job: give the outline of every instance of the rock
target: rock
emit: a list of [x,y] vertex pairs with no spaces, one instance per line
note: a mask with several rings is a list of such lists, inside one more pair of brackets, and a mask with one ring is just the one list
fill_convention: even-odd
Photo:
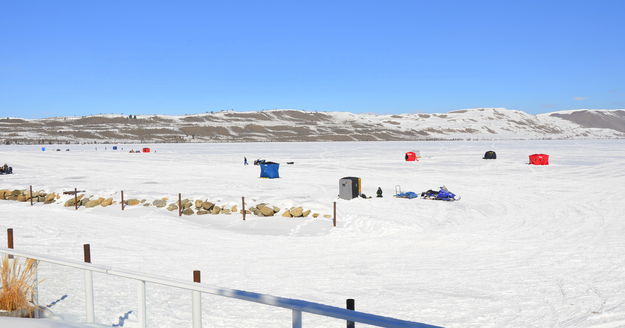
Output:
[[202,207],[203,209],[208,211],[212,209],[214,205],[212,202],[206,201],[202,203]]
[[166,200],[160,199],[156,199],[158,200],[154,200],[152,204],[158,208],[161,208],[166,206],[167,205]]
[[191,208],[193,204],[190,199],[185,199],[181,202],[183,210],[186,209]]
[[5,195],[11,191],[4,189],[3,189],[1,190],[0,191],[0,199],[5,199]]
[[135,206],[141,203],[141,201],[137,199],[129,199],[124,202],[124,203],[129,206]]
[[246,214],[250,214],[252,213],[248,210],[243,211],[245,210],[243,210],[240,210],[239,213],[241,214],[245,213]]
[[178,209],[178,206],[174,203],[172,203],[168,205],[167,210],[169,211],[173,211]]
[[90,199],[88,198],[84,198],[79,201],[79,206],[85,206],[88,201],[90,201]]
[[275,213],[273,209],[263,204],[256,205],[258,210],[262,215],[263,216],[273,216]]
[[144,199],[141,199],[140,203],[142,204],[146,202],[148,200]]
[[15,196],[16,197],[22,194],[22,191],[20,190],[14,190],[11,192],[11,196]]
[[109,206],[113,204],[113,198],[105,198],[107,199],[103,199],[100,204],[101,206],[105,207]]
[[211,211],[212,214],[220,214],[221,210],[221,207],[216,205],[214,206],[213,207]]
[[45,196],[38,196],[36,199],[37,202],[45,202],[46,198]]
[[310,214],[311,210],[306,210],[302,213],[302,217],[306,217]]
[[147,202],[142,205],[145,207],[149,207],[150,205],[150,203],[147,203]]
[[191,208],[188,208],[184,209],[182,213],[185,215],[193,215],[194,213],[194,212]]
[[21,194],[16,197],[16,199],[17,201],[22,202],[26,202],[29,198],[26,197],[28,196],[22,195]]
[[84,206],[87,208],[91,208],[100,205],[101,201],[95,200],[90,200],[86,202]]
[[231,210],[227,208],[223,208],[225,209],[222,209],[221,214],[229,215],[231,214]]
[[75,205],[75,199],[73,198],[68,199],[64,204],[64,207],[70,207]]
[[275,206],[273,206],[273,209],[274,213],[278,213],[280,210],[281,209]]
[[200,208],[202,208],[203,201],[201,200],[195,200],[195,207],[199,209]]
[[202,209],[199,210],[195,213],[198,215],[205,215],[209,213],[210,212]]
[[55,199],[56,196],[55,193],[51,193],[49,194],[45,197],[45,201],[47,202]]
[[284,217],[292,217],[292,216],[289,210],[285,210],[283,214],[281,215]]
[[324,216],[323,214],[324,218],[331,218],[333,217],[329,214],[324,214]]
[[231,210],[232,214],[233,213],[239,212],[238,211],[237,205],[233,205],[230,210]]
[[319,213],[313,213],[312,217],[313,215],[313,218],[315,218],[319,217]]
[[301,207],[290,208],[290,212],[293,217],[301,217],[303,213],[303,208]]

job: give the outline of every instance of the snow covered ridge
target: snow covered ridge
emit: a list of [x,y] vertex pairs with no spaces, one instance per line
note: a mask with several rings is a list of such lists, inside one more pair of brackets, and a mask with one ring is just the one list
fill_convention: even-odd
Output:
[[155,115],[117,115],[113,114],[78,117],[59,117],[40,119],[0,118],[0,142],[7,144],[82,143],[138,143],[295,141],[379,141],[402,140],[465,140],[516,139],[566,139],[625,138],[625,110],[573,110],[534,115],[520,111],[501,108],[478,108],[452,111],[444,114],[423,113],[390,115],[358,114],[343,112],[311,112],[291,109],[248,112],[225,111],[179,116]]

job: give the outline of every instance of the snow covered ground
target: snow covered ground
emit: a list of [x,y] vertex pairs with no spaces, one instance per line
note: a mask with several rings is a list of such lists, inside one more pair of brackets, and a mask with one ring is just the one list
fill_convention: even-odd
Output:
[[[379,185],[384,191],[385,198],[338,200],[338,227],[332,228],[331,219],[249,217],[244,222],[239,215],[182,216],[154,207],[134,207],[122,212],[118,206],[76,210],[57,204],[45,205],[0,201],[0,229],[15,228],[15,248],[78,260],[82,259],[82,243],[91,243],[93,263],[191,280],[193,270],[201,270],[203,283],[343,306],[346,298],[355,298],[357,310],[449,327],[625,327],[625,140],[605,141],[390,142],[198,144],[149,145],[157,153],[139,154],[110,150],[101,145],[63,146],[71,152],[42,152],[36,146],[1,146],[0,162],[12,165],[16,174],[0,177],[0,189],[32,188],[58,192],[77,188],[94,195],[118,198],[122,188],[128,198],[175,198],[180,191],[184,197],[234,205],[245,195],[249,205],[264,201],[282,208],[300,205],[322,214],[330,214],[338,191],[338,178],[357,175],[363,179],[363,192],[372,196]],[[206,327],[289,327],[290,311],[251,303],[203,295],[203,316]],[[70,321],[84,321],[83,274],[79,271],[42,263],[40,300],[58,315]],[[96,316],[98,323],[136,327],[136,282],[95,274]],[[188,292],[147,284],[149,327],[189,327],[191,320],[191,297]],[[420,192],[443,185],[463,197],[460,202],[396,199],[391,197],[396,184],[406,191]],[[281,162],[281,180],[258,179],[259,167],[242,165],[243,156]],[[304,327],[344,327],[345,322],[304,314]],[[543,167],[526,165],[529,153],[550,153],[552,165]],[[403,162],[404,151],[419,150],[424,157],[419,163]],[[499,159],[488,161],[480,159],[486,150],[496,150]]]

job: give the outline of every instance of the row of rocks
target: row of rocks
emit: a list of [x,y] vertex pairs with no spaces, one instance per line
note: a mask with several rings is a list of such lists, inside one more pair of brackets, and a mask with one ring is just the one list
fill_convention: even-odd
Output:
[[[25,189],[23,190],[14,190],[2,189],[0,192],[0,199],[9,200],[13,200],[22,202],[26,202],[31,200],[31,195],[30,190]],[[46,193],[43,191],[32,191],[32,198],[33,202],[40,202],[45,204],[49,204],[53,203],[60,198],[60,195],[53,193]]]
[[[197,200],[183,199],[181,203],[183,215],[191,215],[222,214],[229,215],[233,213],[238,213],[243,214],[243,210],[239,211],[237,205],[230,206],[222,205],[218,205],[207,200]],[[98,206],[105,207],[118,203],[111,198],[97,197],[91,196],[79,195],[76,197],[71,197],[62,204],[66,207],[75,207],[77,202],[79,207],[93,208]],[[158,208],[165,208],[170,211],[178,210],[178,202],[173,202],[168,204],[168,197],[155,200],[151,203],[144,199],[129,199],[124,201],[125,206],[137,206],[139,205],[148,206],[152,205]],[[279,213],[282,209],[265,203],[260,203],[246,210],[245,213],[263,217],[273,216]],[[0,189],[0,199],[24,202],[29,201],[31,197],[29,190],[17,190]],[[33,191],[32,196],[34,202],[39,202],[47,204],[55,203],[61,196],[55,193],[46,193],[43,191]],[[284,210],[281,217],[307,217],[311,214],[311,210],[306,210],[302,207],[293,207]],[[312,213],[313,218],[319,217],[320,213]],[[329,218],[332,216],[325,213],[324,218]]]

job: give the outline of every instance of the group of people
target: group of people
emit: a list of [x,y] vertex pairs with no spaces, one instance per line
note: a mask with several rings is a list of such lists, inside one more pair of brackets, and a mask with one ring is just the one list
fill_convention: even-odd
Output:
[[12,167],[8,166],[6,163],[1,167],[0,168],[0,174],[12,174]]

